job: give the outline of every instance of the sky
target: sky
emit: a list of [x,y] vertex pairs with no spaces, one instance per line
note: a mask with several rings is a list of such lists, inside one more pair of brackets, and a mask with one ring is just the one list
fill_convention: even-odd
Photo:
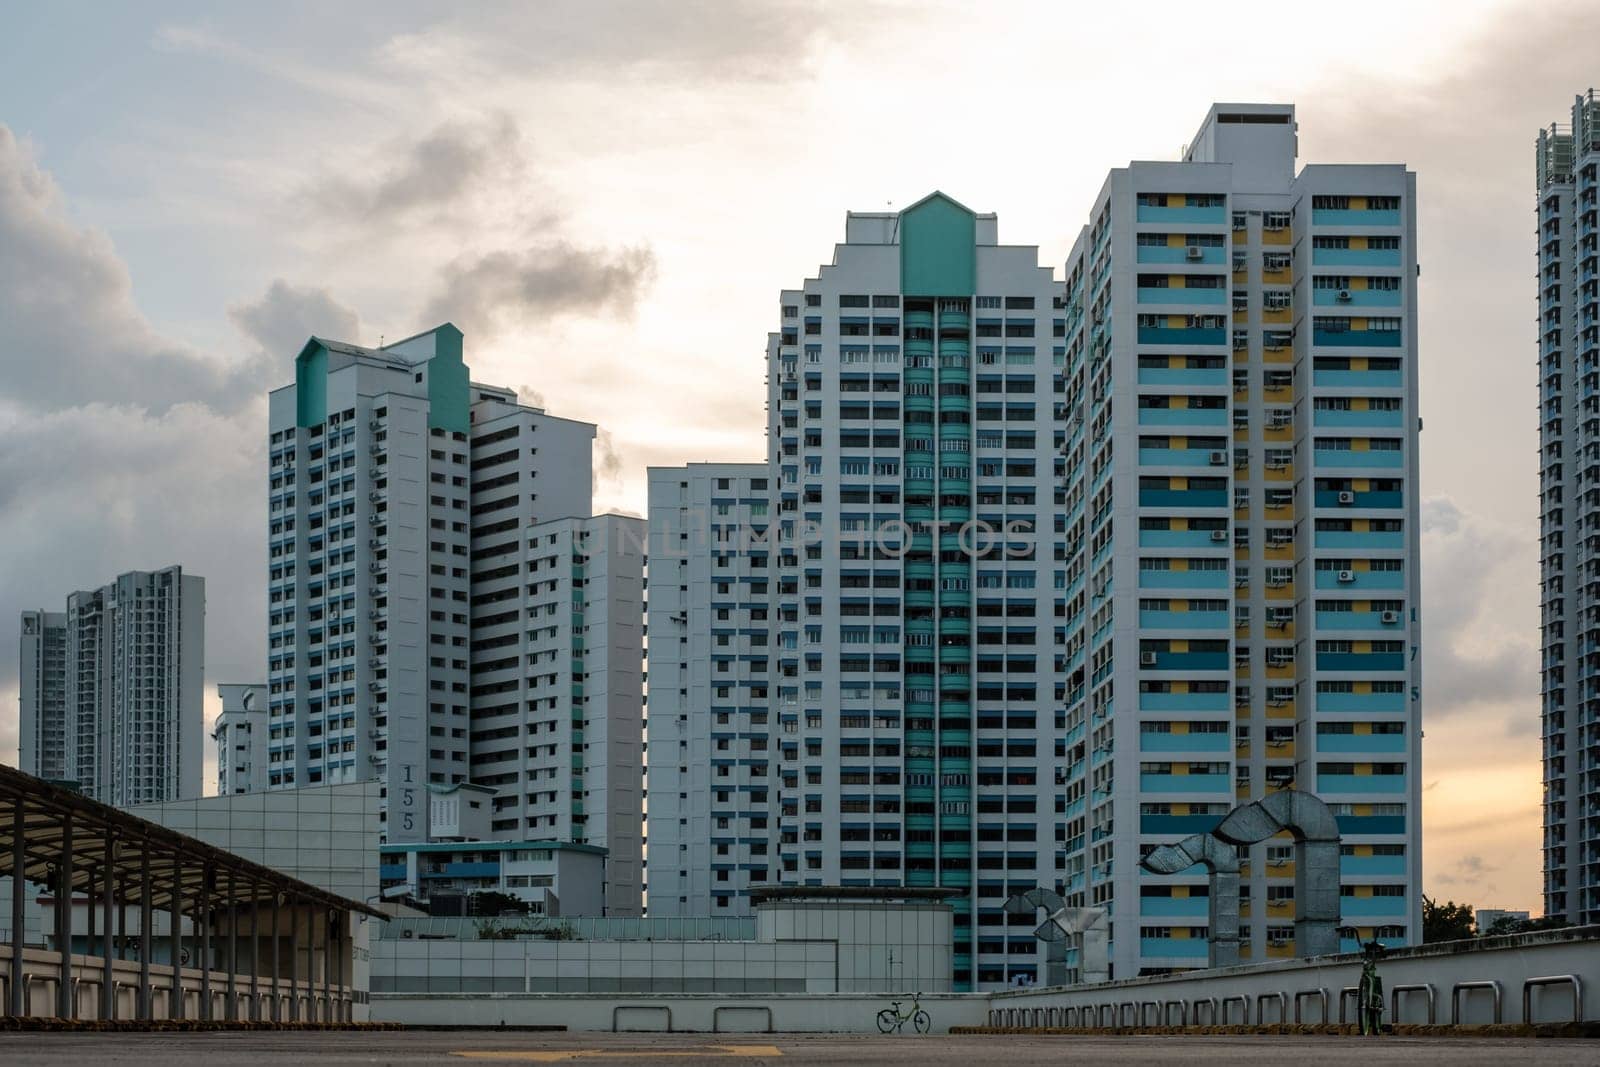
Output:
[[1033,245],[1058,272],[1108,169],[1135,159],[1176,159],[1214,100],[1295,103],[1301,162],[1405,162],[1418,173],[1421,345],[1425,891],[1478,905],[1541,909],[1533,138],[1599,78],[1600,6],[1562,3],[1216,3],[1073,4],[552,0],[537,4],[61,3],[7,7],[0,63],[0,762],[15,760],[18,615],[128,570],[178,563],[207,579],[207,719],[216,713],[215,683],[259,680],[265,671],[265,391],[291,381],[293,356],[310,333],[372,345],[452,320],[463,330],[474,379],[514,387],[555,414],[597,423],[596,508],[643,513],[647,465],[762,458],[765,336],[777,321],[778,295],[830,261],[847,211],[904,207],[936,188],[999,218],[1002,242]]

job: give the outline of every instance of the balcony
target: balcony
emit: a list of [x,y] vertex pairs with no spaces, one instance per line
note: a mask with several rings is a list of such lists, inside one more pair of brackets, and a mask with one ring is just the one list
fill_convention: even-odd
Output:
[[1386,266],[1397,267],[1401,265],[1401,253],[1400,249],[1338,248],[1312,248],[1312,266]]
[[1352,468],[1398,470],[1404,467],[1404,453],[1396,450],[1375,451],[1368,449],[1314,449],[1314,459],[1315,467],[1327,469]]
[[[1346,774],[1331,774],[1317,773],[1317,793],[1325,798],[1331,794],[1403,794],[1407,791],[1404,775]],[[1343,819],[1339,821],[1343,829]]]

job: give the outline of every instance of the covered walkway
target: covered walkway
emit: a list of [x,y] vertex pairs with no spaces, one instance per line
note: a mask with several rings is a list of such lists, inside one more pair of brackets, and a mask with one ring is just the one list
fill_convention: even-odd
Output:
[[[86,1019],[350,1022],[359,992],[353,984],[352,915],[383,917],[379,911],[5,766],[0,766],[0,876],[12,879],[10,941],[0,941],[0,1004],[6,1015]],[[27,883],[38,886],[53,910],[53,927],[42,945],[25,945]]]

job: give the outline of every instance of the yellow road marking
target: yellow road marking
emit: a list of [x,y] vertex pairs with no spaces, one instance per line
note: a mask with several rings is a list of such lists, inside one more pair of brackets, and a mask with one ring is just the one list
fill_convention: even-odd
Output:
[[741,1057],[781,1057],[783,1053],[774,1045],[709,1045],[680,1050],[666,1049],[579,1049],[557,1050],[459,1050],[449,1053],[454,1056],[477,1060],[551,1063],[582,1059],[636,1058]]

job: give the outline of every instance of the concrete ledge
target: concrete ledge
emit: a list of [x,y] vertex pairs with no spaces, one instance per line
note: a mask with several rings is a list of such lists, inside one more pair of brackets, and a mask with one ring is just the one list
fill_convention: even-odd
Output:
[[126,1032],[295,1031],[395,1031],[407,1028],[399,1024],[380,1022],[354,1023],[281,1022],[174,1020],[83,1020],[36,1016],[0,1016],[0,1032]]
[[[953,1026],[948,1033],[960,1035],[1111,1036],[1360,1036],[1359,1027],[1353,1024],[1277,1024],[1273,1025],[1225,1025],[1184,1027],[1050,1028]],[[1452,1026],[1448,1025],[1406,1024],[1384,1027],[1384,1036],[1457,1038],[1470,1037],[1497,1038],[1567,1038],[1600,1039],[1600,1021],[1562,1024],[1492,1024]]]

